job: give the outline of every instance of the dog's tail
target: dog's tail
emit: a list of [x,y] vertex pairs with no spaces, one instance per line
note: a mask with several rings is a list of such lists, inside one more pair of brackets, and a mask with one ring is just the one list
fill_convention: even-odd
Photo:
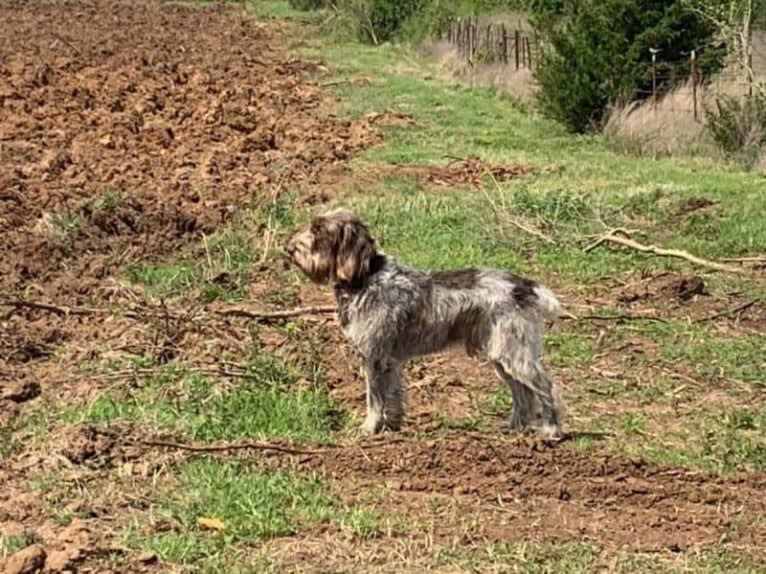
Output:
[[541,285],[537,285],[533,290],[537,298],[537,305],[546,320],[552,321],[559,316],[561,309],[560,303],[557,298],[551,290]]

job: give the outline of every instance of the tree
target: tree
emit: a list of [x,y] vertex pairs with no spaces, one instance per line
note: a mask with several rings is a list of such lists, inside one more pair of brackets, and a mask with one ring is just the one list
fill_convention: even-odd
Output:
[[[690,52],[708,44],[715,31],[710,21],[686,5],[687,0],[530,0],[533,24],[546,36],[547,42],[553,49],[535,73],[540,87],[538,97],[543,111],[561,121],[573,131],[582,132],[601,123],[608,105],[617,100],[628,101],[646,96],[651,90],[651,49],[659,50],[658,69],[660,89],[671,82],[672,77],[688,77]],[[720,67],[723,53],[720,47],[711,47],[701,52],[698,66],[703,73],[708,74]]]
[[762,19],[766,14],[766,0],[685,0],[685,5],[711,24],[721,45],[726,46],[729,60],[739,69],[743,71],[749,81],[755,83],[755,79],[750,61],[752,52],[752,29],[756,19]]

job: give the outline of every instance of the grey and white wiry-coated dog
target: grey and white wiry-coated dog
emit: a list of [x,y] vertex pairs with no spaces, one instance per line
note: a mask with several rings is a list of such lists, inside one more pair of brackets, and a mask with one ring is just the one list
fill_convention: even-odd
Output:
[[471,269],[441,272],[425,272],[402,265],[379,250],[367,227],[354,212],[340,208],[315,217],[308,227],[297,232],[288,241],[287,252],[294,263],[314,282],[333,284],[342,330],[362,359],[367,386],[367,416],[364,427],[371,433],[401,429],[405,406],[405,396],[402,384],[404,362],[410,358],[440,351],[452,345],[463,344],[470,356],[482,353],[491,361],[499,377],[509,386],[514,396],[510,428],[523,429],[532,425],[542,415],[541,433],[547,438],[560,438],[563,408],[558,386],[546,376],[541,360],[544,319],[554,319],[559,313],[559,302],[549,289],[532,281],[504,271]]

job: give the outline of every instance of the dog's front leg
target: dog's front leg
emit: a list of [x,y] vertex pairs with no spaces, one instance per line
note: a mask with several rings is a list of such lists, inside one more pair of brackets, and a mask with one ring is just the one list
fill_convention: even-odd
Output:
[[402,363],[385,359],[365,360],[364,366],[367,389],[367,416],[363,426],[366,431],[372,434],[378,433],[385,430],[396,431],[400,430],[404,414],[404,394],[402,386]]

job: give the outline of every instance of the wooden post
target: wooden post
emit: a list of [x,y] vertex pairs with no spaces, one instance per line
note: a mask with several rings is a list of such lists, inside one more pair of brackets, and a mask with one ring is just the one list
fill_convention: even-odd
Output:
[[652,59],[652,90],[653,108],[655,115],[657,111],[657,102],[656,69],[656,51],[651,49]]
[[515,39],[514,37],[515,44],[515,60],[516,70],[518,70],[520,66],[520,34],[518,29],[515,29]]
[[486,26],[486,56],[487,60],[491,60],[493,53],[491,39],[492,41],[492,25],[491,23]]
[[524,44],[526,56],[526,67],[529,69],[533,68],[532,67],[531,52],[529,38],[530,37],[526,36],[524,38]]
[[507,30],[505,24],[501,24],[501,32],[502,36],[501,40],[502,44],[501,51],[501,55],[503,64],[508,65],[508,41]]
[[696,50],[692,50],[690,59],[691,77],[692,88],[693,102],[693,108],[694,120],[697,121],[698,119],[697,87],[697,81],[696,58]]

